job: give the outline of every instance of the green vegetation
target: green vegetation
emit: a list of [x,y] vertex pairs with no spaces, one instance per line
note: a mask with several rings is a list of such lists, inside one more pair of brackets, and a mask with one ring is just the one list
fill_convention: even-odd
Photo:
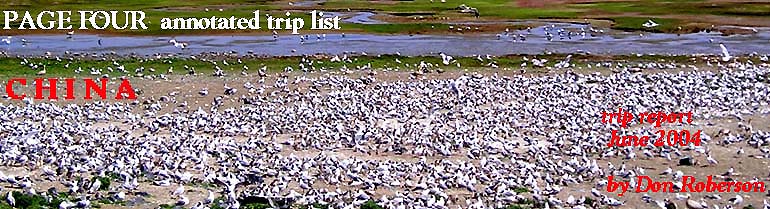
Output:
[[97,203],[107,205],[116,205],[125,206],[126,204],[126,202],[124,201],[120,201],[109,198],[104,198],[106,199],[101,199],[96,201]]
[[[59,208],[60,204],[65,201],[76,201],[71,199],[67,193],[61,192],[57,195],[50,197],[50,201],[45,197],[41,195],[31,195],[23,192],[14,191],[12,194],[16,201],[16,208],[27,209]],[[109,205],[125,205],[125,201],[115,201],[109,198],[95,200],[92,204],[92,207],[96,208],[100,207],[100,204]],[[7,209],[14,208],[8,205],[6,201],[2,201],[0,204],[0,209]],[[6,195],[2,195],[0,198],[6,200]]]
[[526,207],[519,205],[509,205],[508,207],[502,208],[505,209],[525,209]]
[[[160,30],[161,18],[181,18],[224,17],[252,17],[254,9],[280,18],[288,10],[294,10],[291,17],[300,17],[305,19],[305,29],[309,28],[310,19],[309,12],[315,10],[344,12],[351,11],[373,11],[386,19],[390,23],[376,24],[362,24],[342,23],[342,32],[353,32],[407,34],[430,32],[448,32],[446,18],[453,22],[541,19],[561,19],[581,22],[584,18],[610,20],[614,21],[613,27],[624,30],[640,30],[660,32],[692,32],[715,23],[701,17],[708,14],[720,20],[719,24],[745,25],[766,24],[770,19],[770,2],[715,2],[699,0],[651,0],[611,1],[603,0],[575,3],[549,3],[536,7],[527,5],[527,1],[493,0],[471,0],[460,2],[439,3],[439,0],[368,1],[362,0],[329,0],[319,5],[301,7],[289,6],[287,0],[272,1],[264,0],[201,0],[193,1],[171,0],[101,1],[71,0],[48,1],[44,3],[34,0],[17,0],[3,4],[0,8],[4,10],[29,11],[35,13],[45,10],[140,10],[146,12],[147,30],[125,30],[89,31],[101,33],[133,35],[170,35],[185,34],[240,33],[269,32],[264,29],[266,18],[260,18],[263,29],[259,31],[242,30],[232,31],[197,30]],[[478,9],[480,15],[479,19],[475,19],[472,14],[459,12],[457,8],[461,3]],[[648,19],[655,19],[661,26],[654,28],[645,28],[640,25]],[[79,13],[73,12],[72,20],[80,20]],[[71,21],[75,29],[79,27],[80,21]],[[414,17],[425,17],[425,20],[413,21]],[[497,23],[509,27],[513,23]],[[123,18],[118,18],[118,24],[124,23]],[[48,31],[63,34],[64,31]],[[490,31],[501,27],[490,27]],[[20,20],[11,24],[17,26]],[[755,18],[747,22],[746,18]]]
[[[375,10],[398,16],[414,16],[432,16],[463,17],[472,17],[472,14],[463,14],[458,12],[457,7],[462,3],[441,3],[437,0],[433,2],[425,0],[401,1],[394,2],[376,1],[369,2],[358,0],[331,0],[323,4],[323,8],[327,8],[333,10],[349,9],[354,10]],[[476,8],[480,11],[480,18],[499,19],[534,19],[553,18],[560,19],[577,17],[577,10],[566,8],[560,8],[556,9],[548,8],[532,8],[518,7],[513,2],[506,0],[472,0],[461,2],[468,6]]]
[[225,207],[219,204],[224,201],[224,197],[222,196],[218,196],[220,197],[216,197],[212,202],[209,207],[211,209],[225,209]]
[[269,204],[257,203],[247,203],[249,204],[245,204],[242,206],[241,207],[245,209],[266,209],[271,208]]
[[3,201],[1,202],[0,203],[0,209],[13,209],[13,207],[9,205],[4,201]]
[[400,23],[398,24],[371,24],[367,25],[361,24],[345,24],[341,27],[349,28],[353,28],[361,30],[368,33],[404,33],[411,34],[431,32],[447,31],[449,27],[448,25],[440,23]]
[[516,187],[515,189],[514,187],[514,192],[519,193],[526,193],[530,192],[529,189],[522,187]]
[[538,208],[542,208],[542,205],[538,204],[532,200],[530,199],[522,199],[515,203],[507,206],[503,208],[498,208],[501,209],[527,209]]
[[160,204],[158,207],[161,209],[173,209],[177,207],[174,205],[164,204]]
[[[30,78],[39,77],[98,77],[106,73],[112,77],[123,76],[143,76],[164,74],[169,75],[184,75],[188,73],[184,66],[194,69],[197,75],[211,75],[214,69],[214,65],[211,60],[180,58],[147,59],[131,58],[125,58],[114,60],[70,59],[61,59],[27,58],[28,62],[38,65],[38,69],[34,69],[22,64],[24,58],[7,58],[0,58],[0,78],[25,77]],[[348,61],[331,62],[329,57],[308,57],[304,58],[314,62],[312,71],[337,71],[343,68],[352,69],[365,66],[371,69],[380,70],[386,69],[395,70],[414,71],[421,62],[430,63],[435,66],[429,70],[466,70],[489,69],[490,60],[479,61],[476,57],[456,57],[456,62],[449,65],[441,65],[441,58],[437,56],[416,56],[412,57],[392,55],[383,55],[379,56],[351,56]],[[293,68],[295,72],[299,71],[299,65],[303,57],[241,58],[241,64],[234,58],[224,59],[220,58],[215,60],[226,75],[240,75],[244,65],[248,67],[247,74],[256,75],[259,68],[266,67],[268,72],[282,72],[288,67]],[[612,57],[574,54],[571,59],[580,67],[592,62],[610,61],[647,62],[674,62],[698,64],[692,62],[690,56],[656,56],[646,55],[610,56]],[[531,58],[547,59],[549,67],[567,56],[563,54],[533,56],[529,55],[512,55],[492,58],[499,68],[520,69],[525,57]],[[114,178],[109,176],[99,178],[102,183],[102,190],[109,188],[109,183]],[[35,74],[45,65],[47,74],[42,76]],[[90,75],[91,68],[102,70],[100,74]],[[126,73],[117,70],[121,65],[125,68]],[[224,65],[222,60],[226,60],[230,65]],[[533,69],[530,63],[525,69]],[[143,67],[142,73],[135,71]],[[74,73],[78,69],[82,69],[81,73]],[[173,73],[168,72],[173,66]]]
[[369,200],[360,206],[360,209],[382,209],[384,208],[376,204],[376,202],[372,200]]
[[[46,198],[40,195],[32,195],[16,191],[12,192],[12,194],[15,199],[15,203],[16,208],[28,209],[49,208],[58,208],[59,204],[64,201],[68,200],[68,196],[64,193],[60,193],[57,197],[52,197],[50,202],[46,200]],[[4,201],[0,204],[0,209],[13,208]],[[6,201],[6,195],[2,195],[2,199]]]
[[661,25],[653,28],[648,28],[641,26],[651,18],[635,17],[615,17],[610,19],[614,21],[613,29],[629,31],[639,31],[637,30],[652,32],[671,32],[676,31],[680,25],[681,21],[673,19],[668,19],[656,18],[652,20]]
[[103,191],[105,191],[109,189],[112,179],[110,176],[101,177],[95,176],[92,178],[92,182],[96,181],[97,179],[101,183],[99,188],[98,189],[98,190]]
[[318,203],[314,203],[310,205],[300,205],[296,207],[299,209],[328,209],[329,207],[330,206]]

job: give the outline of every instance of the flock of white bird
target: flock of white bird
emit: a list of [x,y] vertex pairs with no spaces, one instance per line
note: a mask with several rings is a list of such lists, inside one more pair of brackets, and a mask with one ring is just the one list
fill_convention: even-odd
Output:
[[[689,208],[738,208],[751,204],[756,208],[769,208],[766,198],[746,201],[743,194],[730,194],[730,200],[713,194],[696,200],[687,194],[645,195],[640,198],[644,205],[630,206],[627,201],[605,192],[608,174],[628,179],[645,174],[645,168],[636,162],[666,163],[670,168],[660,173],[647,170],[647,174],[674,181],[693,174],[676,165],[677,158],[688,156],[703,158],[711,167],[724,160],[710,151],[741,147],[736,157],[749,158],[741,153],[745,150],[762,160],[770,158],[770,135],[765,124],[753,124],[745,117],[770,115],[770,66],[765,59],[760,63],[706,58],[718,64],[717,71],[697,70],[675,73],[659,69],[688,68],[686,64],[659,64],[595,63],[594,68],[607,68],[618,72],[607,75],[575,73],[569,57],[549,67],[564,72],[539,76],[525,75],[470,74],[448,78],[426,79],[424,74],[414,74],[410,80],[379,80],[373,72],[360,77],[325,74],[314,77],[303,75],[269,75],[263,71],[243,84],[224,84],[224,91],[214,92],[206,88],[185,96],[176,91],[164,95],[145,95],[135,102],[89,102],[82,104],[64,104],[26,100],[22,103],[0,102],[0,176],[0,188],[8,204],[16,204],[10,190],[49,197],[63,191],[75,198],[60,203],[60,208],[91,207],[91,201],[107,198],[128,201],[161,188],[173,189],[169,204],[200,209],[216,204],[229,208],[240,208],[245,197],[268,198],[275,208],[281,204],[310,205],[316,203],[336,208],[354,208],[370,200],[386,208],[499,208],[528,201],[545,208],[661,207],[668,208],[685,205]],[[737,120],[743,129],[735,132],[719,126],[720,132],[703,132],[703,146],[622,148],[606,146],[610,131],[618,125],[600,123],[601,111],[614,111],[619,107],[633,111],[694,112],[698,124],[709,127],[712,120]],[[698,175],[709,174],[749,181],[767,181],[767,167],[757,166],[763,176],[738,176],[739,170],[700,170]],[[91,181],[92,176],[115,176],[112,186],[102,192],[100,181]],[[654,136],[655,128],[642,126],[629,132]],[[193,105],[186,100],[213,98],[213,103]],[[527,59],[534,67],[547,65],[547,60]],[[454,58],[442,53],[442,65],[455,63]],[[206,193],[193,192],[188,188],[205,184]],[[646,69],[650,73],[634,73],[634,68]],[[576,190],[580,185],[590,185],[588,189]],[[194,194],[206,197],[195,201]],[[335,57],[339,62],[350,59]]]

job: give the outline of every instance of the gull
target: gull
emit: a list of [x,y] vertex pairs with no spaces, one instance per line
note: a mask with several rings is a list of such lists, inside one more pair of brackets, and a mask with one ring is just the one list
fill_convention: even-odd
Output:
[[4,38],[1,40],[0,41],[1,42],[6,43],[4,44],[9,45],[11,44],[12,36],[6,36],[8,37]]
[[727,62],[733,58],[729,53],[728,50],[723,43],[720,43],[719,45],[721,49],[722,55],[722,61]]
[[178,42],[177,40],[173,39],[172,39],[168,41],[170,43],[175,47],[177,48],[184,49],[188,46],[188,43],[184,42]]
[[449,55],[444,54],[446,53],[441,52],[440,55],[442,59],[442,63],[445,65],[449,65],[450,63],[453,59],[453,57]]
[[121,191],[116,194],[114,196],[115,199],[121,201],[125,199],[126,197],[126,196],[125,192]]
[[181,206],[187,205],[189,201],[189,200],[186,196],[182,195],[181,194],[178,200],[177,199],[176,205]]
[[229,87],[229,86],[225,84],[224,89],[225,89],[224,94],[227,95],[234,95],[237,91],[237,89],[235,88]]
[[47,73],[46,68],[45,64],[44,66],[43,64],[43,69],[37,72],[36,75],[45,75]]
[[651,19],[648,20],[648,21],[643,24],[641,24],[645,27],[650,28],[659,26],[661,24],[659,24],[655,22]]
[[739,194],[734,197],[729,199],[728,201],[729,201],[734,205],[738,205],[742,203],[743,201],[743,197]]
[[92,203],[88,200],[86,199],[82,199],[84,200],[81,200],[77,202],[76,201],[76,206],[74,207],[86,208],[90,208],[91,204]]
[[95,179],[91,185],[91,187],[89,189],[89,193],[94,193],[98,191],[98,190],[101,186],[101,181],[99,179]]
[[724,173],[723,172],[723,176],[729,176],[733,174],[734,172],[734,167],[732,166],[730,167],[729,167],[727,171]]
[[612,206],[620,206],[624,204],[625,203],[613,198],[609,198],[608,196],[604,196],[604,197],[602,201],[606,204]]
[[67,209],[77,206],[77,204],[69,201],[64,200],[66,201],[62,201],[59,205],[59,209]]
[[6,196],[7,196],[6,201],[7,199],[7,203],[11,206],[15,206],[16,202],[15,198],[13,196],[12,191],[9,191]]
[[711,155],[707,155],[707,160],[710,164],[714,165],[718,164],[718,160],[717,162],[714,158],[713,159]]
[[205,204],[209,204],[213,202],[215,198],[214,193],[212,191],[208,191],[208,195],[205,199],[204,202]]
[[179,196],[183,194],[185,190],[184,191],[184,187],[185,186],[181,185],[175,189],[176,190],[172,192],[172,196]]
[[68,38],[72,38],[73,34],[74,36],[75,31],[68,31],[66,34]]
[[682,200],[689,199],[691,197],[690,194],[685,195],[679,194],[681,193],[677,193],[676,192],[675,197],[677,200]]

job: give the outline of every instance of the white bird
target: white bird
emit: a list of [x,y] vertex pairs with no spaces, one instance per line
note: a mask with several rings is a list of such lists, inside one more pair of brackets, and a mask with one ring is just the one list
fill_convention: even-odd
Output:
[[184,49],[188,46],[188,43],[184,42],[178,42],[177,40],[173,39],[172,39],[168,41],[169,43],[173,44],[173,46],[177,48]]
[[441,52],[440,55],[442,59],[442,63],[445,65],[449,65],[450,63],[453,59],[453,57],[449,55],[444,54],[446,53]]
[[641,24],[645,27],[650,28],[659,26],[661,24],[659,24],[655,22],[651,19],[648,20],[648,21],[643,24]]
[[719,45],[721,49],[722,55],[722,61],[726,62],[730,61],[733,57],[730,54],[728,50],[723,43],[720,43]]
[[7,199],[6,197],[7,203],[11,206],[15,206],[16,201],[14,197],[13,196],[12,191],[9,191],[7,194]]
[[37,72],[36,75],[45,75],[47,73],[46,68],[45,64],[44,66],[43,64],[43,69]]
[[739,194],[734,197],[729,199],[729,200],[732,204],[737,205],[741,204],[743,201],[743,197]]
[[712,156],[708,155],[707,156],[707,160],[710,164],[714,165],[718,164],[718,160],[717,162]]
[[176,205],[183,206],[188,204],[189,203],[189,199],[186,196],[182,195],[181,195],[176,204]]
[[59,209],[68,209],[76,206],[78,204],[68,201],[64,200],[66,201],[62,201],[59,205]]
[[90,194],[91,193],[94,193],[98,191],[101,186],[101,181],[99,179],[95,179],[91,185],[89,189]]
[[215,198],[214,193],[212,191],[208,191],[208,195],[205,199],[204,202],[205,204],[209,204],[213,202]]
[[121,201],[125,199],[126,197],[126,196],[125,192],[121,191],[117,193],[114,196],[115,199]]
[[686,202],[686,207],[689,209],[708,209],[708,205],[704,202],[702,201],[700,202],[689,199],[687,199]]
[[1,40],[0,41],[1,42],[6,43],[4,44],[9,45],[11,44],[12,36],[6,36],[8,37],[4,38]]
[[174,196],[179,196],[183,194],[185,190],[183,185],[180,185],[180,186],[176,188],[174,192],[171,194]]

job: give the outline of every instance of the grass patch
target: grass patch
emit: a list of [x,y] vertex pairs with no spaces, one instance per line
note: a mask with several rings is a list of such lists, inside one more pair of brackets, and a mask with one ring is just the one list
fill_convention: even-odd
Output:
[[[328,11],[338,11],[357,10],[374,11],[381,14],[420,15],[456,18],[461,17],[469,18],[473,15],[458,12],[457,7],[462,4],[477,8],[480,13],[480,20],[565,19],[581,19],[589,16],[600,19],[614,18],[618,16],[665,16],[688,15],[714,15],[728,17],[744,17],[767,18],[770,14],[770,2],[710,2],[702,0],[659,0],[557,4],[537,8],[521,7],[514,2],[506,0],[472,0],[460,2],[443,3],[426,1],[394,1],[330,0],[305,11],[293,12],[292,17],[300,17],[305,19],[306,26],[304,32],[313,33],[308,30],[310,21],[309,10],[314,9]],[[110,30],[98,31],[92,30],[87,32],[128,35],[192,35],[245,33],[260,32],[267,33],[265,13],[284,18],[284,12],[298,8],[287,5],[285,1],[251,0],[198,0],[194,1],[172,0],[138,0],[129,2],[112,0],[98,1],[74,0],[63,0],[41,3],[36,0],[15,0],[0,6],[4,10],[29,11],[34,14],[46,10],[50,11],[61,10],[67,11],[90,10],[138,10],[145,11],[147,30]],[[244,30],[223,31],[219,30],[160,30],[161,18],[175,18],[180,17],[205,18],[213,16],[222,17],[253,17],[253,10],[260,10],[262,16],[260,20],[263,27],[260,31]],[[423,23],[394,23],[392,24],[342,24],[343,31],[361,31],[369,33],[411,33],[422,32],[429,28]],[[616,21],[623,30],[645,30],[634,20],[625,20],[621,18]],[[79,12],[72,12],[72,28],[80,28]],[[673,18],[681,25],[695,22],[693,19]],[[46,32],[63,34],[64,31],[51,30]],[[125,22],[124,18],[118,18],[116,23],[121,24]],[[16,21],[11,26],[18,26],[21,21]],[[52,20],[52,17],[45,17],[43,21]],[[741,25],[740,21],[731,24]],[[26,31],[15,31],[20,34]],[[659,31],[666,31],[665,27]],[[441,24],[439,21],[432,24]]]
[[[676,32],[681,25],[682,27],[682,22],[676,19],[656,18],[630,17],[614,17],[610,18],[614,23],[612,28],[617,30],[632,31],[637,31],[660,32]],[[645,27],[642,25],[650,19],[659,24],[659,26],[650,28]]]
[[310,205],[303,205],[297,207],[300,209],[329,209],[329,206],[324,204],[316,203],[314,203]]
[[376,202],[372,200],[369,200],[360,206],[360,209],[382,209],[384,208],[376,204]]
[[[130,77],[143,76],[156,76],[160,74],[187,75],[184,65],[195,69],[196,75],[211,76],[215,66],[208,60],[181,58],[142,59],[136,58],[124,58],[113,60],[61,59],[27,58],[28,62],[41,66],[45,65],[47,69],[47,74],[43,76],[36,75],[37,70],[21,64],[24,58],[7,57],[0,59],[0,66],[4,66],[0,71],[0,78],[4,79],[22,77],[26,78],[49,77],[57,77],[94,78],[106,74],[112,77],[126,76]],[[456,62],[449,65],[442,65],[440,56],[414,56],[381,55],[377,56],[351,56],[348,61],[336,62],[330,61],[330,57],[306,57],[306,59],[315,61],[311,71],[337,71],[342,68],[353,69],[363,66],[376,70],[388,69],[392,70],[415,71],[420,62],[431,63],[435,66],[430,70],[440,69],[447,70],[482,69],[489,69],[489,60],[480,61],[475,57],[455,57]],[[298,67],[303,57],[241,58],[242,64],[238,64],[237,58],[219,59],[215,60],[227,76],[240,75],[244,65],[250,68],[245,72],[251,75],[256,75],[258,70],[263,67],[267,68],[268,73],[282,72],[288,67],[293,68],[295,72],[301,72]],[[624,60],[630,62],[662,62],[673,61],[682,63],[691,62],[689,56],[680,56],[644,55],[640,56],[632,55],[605,56],[573,54],[572,60],[579,63],[583,63]],[[523,57],[549,59],[548,66],[566,58],[566,54],[534,55],[510,55],[492,58],[499,68],[520,69],[523,62]],[[102,189],[107,189],[114,176],[99,177],[102,182]],[[92,69],[101,69],[101,74],[93,75],[88,72]],[[117,71],[118,66],[123,66],[126,72]],[[34,85],[34,81],[30,80],[27,85],[30,86]],[[227,61],[231,65],[223,65],[223,60]],[[136,70],[142,67],[145,69],[140,72]],[[168,72],[173,66],[173,73]],[[83,72],[75,73],[80,68]],[[460,63],[459,69],[455,63]]]
[[249,203],[242,206],[241,207],[245,209],[268,209],[272,207],[268,204],[258,203]]
[[370,24],[366,25],[362,24],[345,24],[341,27],[352,28],[360,30],[367,33],[375,33],[398,34],[416,34],[425,33],[433,31],[444,31],[448,30],[449,26],[445,24],[441,23],[400,23],[396,24]]
[[[58,208],[60,203],[69,199],[68,195],[65,193],[60,193],[56,196],[52,197],[50,202],[46,200],[46,198],[40,195],[32,195],[16,191],[13,191],[12,194],[15,200],[15,208],[31,209],[46,208]],[[8,196],[2,195],[3,200],[0,204],[0,209],[14,208],[7,204],[6,200]]]
[[516,187],[515,189],[514,187],[514,192],[519,193],[528,193],[530,192],[529,189],[522,187]]
[[175,205],[165,204],[160,204],[158,207],[161,209],[175,209],[176,207]]

